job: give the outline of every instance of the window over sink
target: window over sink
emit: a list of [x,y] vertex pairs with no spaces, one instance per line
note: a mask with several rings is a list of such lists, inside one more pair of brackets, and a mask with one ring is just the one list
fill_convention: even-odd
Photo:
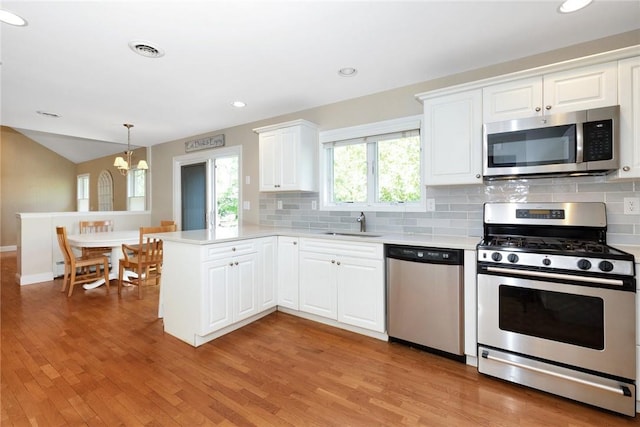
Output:
[[421,116],[413,116],[405,118],[322,132],[320,133],[321,151],[320,167],[321,183],[320,194],[322,210],[346,210],[371,209],[379,211],[425,211],[424,199],[422,145],[420,134]]

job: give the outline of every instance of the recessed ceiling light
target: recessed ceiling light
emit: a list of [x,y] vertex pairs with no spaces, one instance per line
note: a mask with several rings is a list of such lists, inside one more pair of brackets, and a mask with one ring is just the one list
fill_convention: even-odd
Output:
[[142,56],[152,58],[159,58],[164,56],[164,50],[161,49],[149,42],[136,40],[129,42],[129,47],[136,53]]
[[358,71],[357,70],[357,69],[350,67],[344,67],[346,68],[341,68],[338,72],[339,75],[343,77],[351,77],[356,75]]
[[565,0],[561,5],[558,10],[561,13],[571,13],[579,10],[589,5],[594,0]]
[[11,25],[18,26],[26,26],[27,24],[26,20],[25,20],[21,17],[11,12],[4,10],[0,10],[0,22],[3,22]]
[[41,111],[43,110],[37,110],[36,113],[43,116],[53,118],[59,118],[60,116],[59,114],[51,112]]
[[231,105],[234,107],[239,108],[244,108],[246,105],[246,103],[242,101],[233,101]]

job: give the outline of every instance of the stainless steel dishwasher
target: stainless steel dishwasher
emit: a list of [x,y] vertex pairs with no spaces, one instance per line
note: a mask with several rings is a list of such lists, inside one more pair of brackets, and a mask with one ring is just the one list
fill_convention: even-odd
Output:
[[463,340],[463,259],[465,253],[461,250],[408,246],[386,245],[387,321],[387,330],[390,340],[412,344],[457,360],[464,361]]

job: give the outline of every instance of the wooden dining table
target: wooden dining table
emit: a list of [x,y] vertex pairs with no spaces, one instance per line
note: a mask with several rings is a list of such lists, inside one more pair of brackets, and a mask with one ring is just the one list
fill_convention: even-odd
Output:
[[[126,230],[122,231],[115,231],[68,235],[67,240],[72,247],[80,248],[85,247],[89,248],[94,247],[111,247],[111,269],[109,275],[109,279],[118,279],[119,269],[119,260],[123,257],[122,248],[122,244],[126,244],[131,245],[139,243],[139,230]],[[83,289],[93,289],[105,284],[105,279],[100,279],[94,282],[83,285]],[[125,281],[129,276],[134,277],[136,273],[125,270]]]

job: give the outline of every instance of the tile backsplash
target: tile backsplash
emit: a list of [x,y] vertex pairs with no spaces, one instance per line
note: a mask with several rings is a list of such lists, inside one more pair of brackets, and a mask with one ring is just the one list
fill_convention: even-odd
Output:
[[[385,212],[365,211],[367,222],[367,231],[426,234],[436,236],[451,236],[480,237],[482,233],[482,207],[485,202],[571,202],[585,201],[606,203],[608,227],[607,241],[611,244],[628,245],[640,245],[640,215],[625,215],[623,208],[624,197],[640,197],[640,180],[630,181],[617,181],[605,176],[571,177],[487,182],[483,185],[441,186],[427,188],[427,198],[434,198],[436,203],[434,212]],[[358,231],[360,226],[355,220],[361,211],[325,211],[312,209],[312,202],[319,204],[319,193],[288,192],[284,193],[260,193],[260,225],[302,228]],[[278,201],[282,201],[282,209],[277,209]]]

